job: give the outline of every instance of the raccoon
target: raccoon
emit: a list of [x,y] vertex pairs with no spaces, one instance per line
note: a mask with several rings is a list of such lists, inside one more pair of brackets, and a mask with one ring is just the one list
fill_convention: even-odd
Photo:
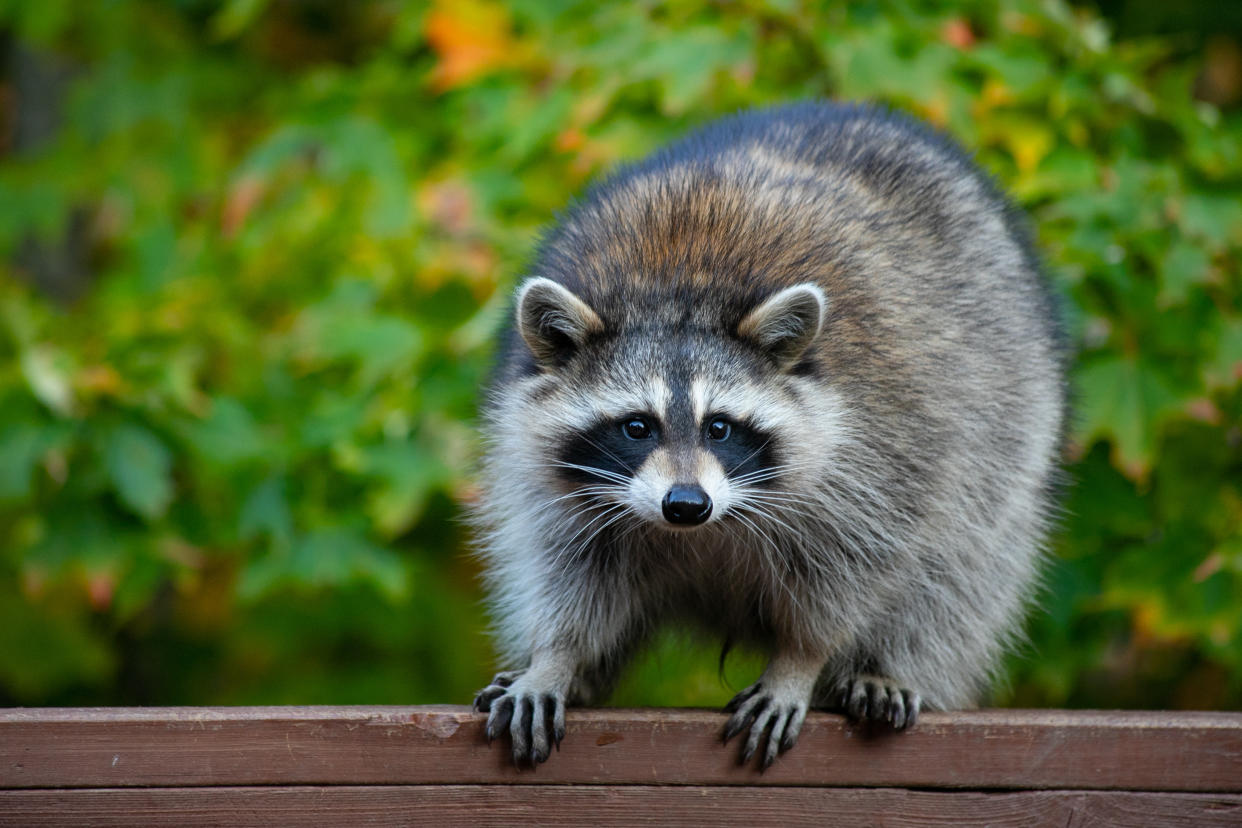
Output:
[[730,702],[723,740],[747,732],[739,757],[766,767],[794,744],[809,708],[828,708],[881,728],[908,729],[921,711],[976,704],[1029,599],[1053,510],[1065,403],[1063,353],[1055,303],[1019,217],[967,155],[947,138],[908,117],[870,106],[805,103],[742,113],[713,123],[593,186],[543,239],[530,277],[521,283],[482,419],[486,446],[480,496],[473,511],[500,651],[509,667],[475,697],[489,740],[508,734],[515,762],[542,763],[565,734],[565,707],[604,699],[631,654],[662,624],[687,624],[771,654],[764,673]]

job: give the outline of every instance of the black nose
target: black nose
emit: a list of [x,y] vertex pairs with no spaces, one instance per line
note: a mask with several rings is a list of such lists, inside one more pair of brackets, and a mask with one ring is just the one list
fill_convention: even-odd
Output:
[[711,499],[703,489],[696,485],[674,485],[668,492],[662,501],[662,510],[665,517],[670,523],[682,525],[697,525],[703,523],[710,516],[712,509]]

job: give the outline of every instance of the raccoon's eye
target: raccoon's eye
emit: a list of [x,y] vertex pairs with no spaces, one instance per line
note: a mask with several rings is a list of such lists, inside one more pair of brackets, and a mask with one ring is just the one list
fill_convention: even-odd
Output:
[[626,437],[632,440],[642,440],[651,437],[651,430],[646,421],[640,418],[633,418],[626,421],[622,424],[622,430]]
[[726,421],[722,419],[715,419],[707,426],[707,435],[709,439],[716,441],[722,441],[727,440],[731,433],[731,425]]

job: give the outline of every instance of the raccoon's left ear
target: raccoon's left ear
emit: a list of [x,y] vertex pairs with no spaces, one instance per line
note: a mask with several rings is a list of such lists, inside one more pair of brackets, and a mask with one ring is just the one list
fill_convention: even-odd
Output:
[[749,312],[738,326],[738,335],[749,340],[771,355],[783,370],[788,370],[797,363],[821,330],[828,303],[823,290],[816,284],[804,283],[783,289],[770,297]]
[[589,335],[603,330],[603,323],[591,307],[564,286],[545,277],[531,277],[518,288],[516,303],[516,321],[519,332],[538,361],[549,366],[560,365],[582,344]]

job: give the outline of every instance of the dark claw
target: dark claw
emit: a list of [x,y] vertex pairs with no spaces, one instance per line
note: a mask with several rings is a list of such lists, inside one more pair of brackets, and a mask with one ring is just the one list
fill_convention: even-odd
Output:
[[532,700],[531,739],[531,759],[533,764],[538,764],[546,760],[550,754],[551,747],[550,743],[551,725],[548,714],[547,697],[540,697]]
[[848,689],[844,704],[848,716],[855,721],[864,719],[866,714],[867,691],[865,683],[860,681],[855,683],[852,687]]
[[549,718],[552,734],[553,742],[559,752],[560,745],[566,734],[565,715],[565,705],[563,700],[555,697],[549,697],[550,709],[550,714]]
[[548,738],[551,744],[559,750],[561,740],[564,738],[564,730],[563,709],[558,703],[556,697],[546,693],[542,698],[542,702]]
[[752,727],[750,733],[741,753],[739,763],[746,764],[754,755],[758,748],[759,744],[767,733],[772,724],[772,720],[771,716],[767,716],[761,721],[756,721]]
[[766,745],[763,753],[759,761],[759,767],[761,771],[766,771],[774,762],[778,752],[777,747],[779,744],[778,738],[775,734],[775,727],[773,727],[773,732],[769,732]]
[[873,720],[881,720],[887,717],[888,711],[888,689],[878,683],[869,683],[867,695],[867,717]]
[[549,758],[551,750],[550,746],[546,742],[546,732],[545,735],[545,742],[534,738],[530,758],[532,766],[544,762]]
[[906,725],[906,709],[904,699],[905,693],[898,691],[894,691],[890,696],[889,720],[894,730],[902,730]]
[[729,721],[723,736],[723,741],[727,742],[742,731],[751,726],[756,719],[767,707],[771,702],[770,697],[764,697],[744,713],[736,711]]
[[496,699],[505,694],[505,688],[492,684],[480,691],[476,696],[473,703],[474,709],[478,712],[489,712],[491,705]]
[[903,689],[900,691],[903,698],[905,711],[905,720],[903,726],[896,728],[901,730],[912,728],[916,723],[920,711],[921,699],[917,693],[913,691]]
[[505,732],[509,727],[514,710],[514,702],[512,697],[505,696],[492,710],[486,729],[487,738],[489,743]]
[[764,752],[760,760],[760,770],[764,771],[773,764],[778,754],[782,750],[781,746],[784,738],[784,734],[792,719],[793,710],[786,709],[781,711],[774,720],[768,733]]
[[757,693],[760,689],[760,685],[756,683],[737,694],[728,702],[724,708],[725,712],[734,712],[745,702]]
[[806,714],[806,707],[799,706],[794,708],[785,727],[784,732],[780,741],[779,752],[783,753],[793,747],[797,740],[804,722]]
[[510,729],[512,741],[512,754],[515,765],[520,765],[532,756],[531,722],[532,716],[532,706],[529,697],[522,697],[516,703],[514,719]]

